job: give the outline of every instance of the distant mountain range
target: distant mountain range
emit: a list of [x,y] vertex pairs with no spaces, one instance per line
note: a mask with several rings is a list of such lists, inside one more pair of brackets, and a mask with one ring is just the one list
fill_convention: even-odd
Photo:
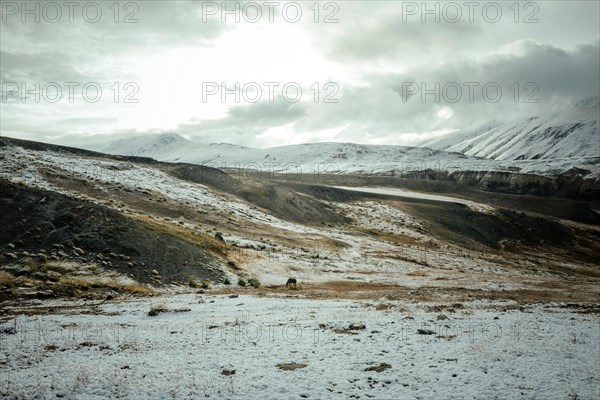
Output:
[[559,113],[548,113],[504,123],[491,122],[474,131],[461,131],[421,143],[420,147],[369,145],[330,142],[301,144],[260,149],[228,144],[201,144],[186,139],[175,133],[147,135],[118,140],[99,150],[106,153],[130,156],[150,157],[160,161],[202,164],[219,168],[243,168],[280,171],[286,171],[376,174],[429,169],[453,171],[460,170],[490,170],[530,172],[549,174],[583,168],[592,178],[599,175],[597,166],[600,162],[600,136],[598,128],[598,97],[579,102]]
[[449,165],[461,165],[466,162],[479,162],[478,158],[465,156],[461,154],[418,147],[375,145],[365,145],[349,143],[312,143],[259,149],[227,144],[201,144],[190,141],[173,132],[167,134],[143,136],[115,141],[100,151],[111,154],[150,157],[162,161],[202,164],[219,168],[243,168],[268,169],[293,172],[297,169],[303,172],[331,172],[374,173],[395,170],[435,169],[444,168]]

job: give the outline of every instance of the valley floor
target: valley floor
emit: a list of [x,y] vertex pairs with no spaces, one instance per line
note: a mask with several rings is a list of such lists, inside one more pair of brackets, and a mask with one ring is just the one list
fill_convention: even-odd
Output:
[[[425,192],[407,186],[363,187],[334,181],[324,184],[239,178],[198,166],[111,157],[50,148],[0,146],[0,285],[0,397],[12,399],[46,398],[223,399],[600,399],[600,229],[598,213],[584,203],[538,197],[504,196],[500,207],[491,194],[469,190]],[[295,291],[282,285],[292,276],[299,282]]]

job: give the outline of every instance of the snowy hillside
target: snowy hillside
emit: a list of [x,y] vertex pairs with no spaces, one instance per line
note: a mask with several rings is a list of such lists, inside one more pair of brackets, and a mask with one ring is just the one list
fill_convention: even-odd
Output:
[[442,150],[444,151],[457,144],[474,138],[484,133],[501,125],[501,122],[495,121],[491,121],[476,129],[470,130],[460,130],[441,136],[429,139],[419,144],[420,146],[438,150]]
[[459,131],[446,136],[421,143],[425,147],[463,153],[470,156],[482,157],[500,160],[525,160],[567,158],[596,157],[600,155],[599,112],[599,98],[592,98],[581,101],[559,113],[551,112],[501,124],[491,123],[489,129],[480,129],[469,132]]
[[226,144],[212,144],[208,145],[191,142],[173,132],[160,135],[150,135],[116,141],[101,150],[106,153],[113,154],[150,157],[161,161],[203,164],[222,168],[253,167],[294,172],[298,169],[304,172],[312,171],[369,173],[396,170],[416,169],[415,164],[421,169],[429,168],[437,169],[460,165],[466,162],[474,163],[479,162],[477,158],[419,147],[363,145],[350,143],[314,143],[258,149]]
[[594,155],[594,146],[588,143],[590,157],[566,157],[553,159],[495,160],[465,155],[457,152],[443,151],[420,147],[362,145],[349,143],[314,143],[259,149],[227,144],[201,144],[190,141],[174,133],[157,135],[148,135],[116,141],[100,150],[105,153],[119,155],[148,157],[167,162],[182,162],[209,166],[222,169],[235,168],[294,173],[386,174],[391,173],[398,174],[422,171],[429,169],[437,171],[497,171],[531,173],[543,175],[552,175],[578,168],[589,171],[585,178],[594,178],[598,176],[597,165],[600,159],[597,150]]

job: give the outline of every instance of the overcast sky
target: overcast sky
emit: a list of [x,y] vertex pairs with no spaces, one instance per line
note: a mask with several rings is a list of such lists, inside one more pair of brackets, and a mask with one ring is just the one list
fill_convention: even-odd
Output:
[[224,13],[221,2],[179,1],[123,1],[115,8],[114,1],[82,2],[28,2],[25,10],[21,1],[1,1],[0,78],[2,82],[0,110],[1,135],[83,146],[123,137],[160,132],[174,132],[201,143],[224,142],[256,147],[323,141],[410,145],[431,137],[465,129],[474,129],[492,120],[501,121],[549,109],[599,93],[599,1],[569,1],[505,2],[427,2],[428,14],[420,2],[383,1],[293,2],[229,2]]

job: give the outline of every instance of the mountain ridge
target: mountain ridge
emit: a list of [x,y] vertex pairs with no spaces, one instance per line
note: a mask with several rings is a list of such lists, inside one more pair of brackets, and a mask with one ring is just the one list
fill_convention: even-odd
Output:
[[443,150],[459,152],[466,155],[499,160],[529,160],[586,157],[596,157],[600,155],[599,113],[600,107],[598,97],[582,99],[571,106],[565,107],[559,114],[551,111],[502,123],[493,121],[471,131],[458,131],[442,137],[422,142],[422,146]]

